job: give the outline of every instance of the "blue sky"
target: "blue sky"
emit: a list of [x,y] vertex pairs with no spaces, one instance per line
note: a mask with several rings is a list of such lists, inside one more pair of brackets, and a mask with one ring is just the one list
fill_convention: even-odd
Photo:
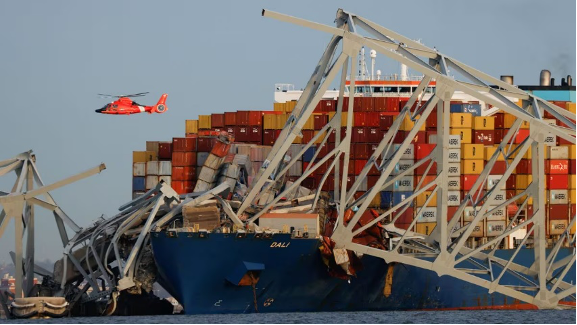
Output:
[[[165,140],[184,135],[184,119],[195,119],[200,114],[251,109],[272,109],[274,83],[291,83],[303,88],[331,36],[260,16],[263,8],[331,25],[338,7],[346,9],[425,44],[493,76],[514,75],[516,84],[538,84],[540,69],[549,69],[558,81],[568,74],[575,76],[575,52],[576,44],[575,1],[294,1],[0,1],[0,93],[3,103],[0,119],[0,161],[31,149],[36,153],[38,166],[45,183],[51,183],[105,162],[108,168],[100,174],[52,192],[53,197],[80,226],[85,226],[102,214],[113,216],[120,205],[130,200],[132,150],[145,150],[145,141]],[[97,93],[130,93],[150,91],[147,97],[137,99],[142,104],[155,103],[163,92],[168,93],[168,112],[162,115],[104,116],[93,113],[108,100],[97,97]],[[37,207],[37,259],[61,257],[62,249],[52,215]],[[8,251],[13,249],[13,224],[0,241],[0,262],[9,260]],[[399,64],[377,59],[377,68],[386,73],[397,73]],[[11,175],[0,177],[0,190],[9,191],[14,180]]]

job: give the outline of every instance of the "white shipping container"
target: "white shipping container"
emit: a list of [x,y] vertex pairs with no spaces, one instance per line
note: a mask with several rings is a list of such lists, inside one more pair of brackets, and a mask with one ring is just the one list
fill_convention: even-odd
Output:
[[[289,148],[288,153],[291,157],[292,158],[296,157],[301,150],[305,146],[301,144],[291,144]],[[299,156],[299,160],[302,160],[302,156]]]
[[251,162],[251,167],[252,175],[256,176],[257,174],[260,170],[263,164],[263,162]]
[[447,161],[450,163],[460,163],[461,157],[461,150],[459,149],[448,149],[448,154]]
[[[361,181],[357,190],[358,191],[367,191],[367,177],[363,177]],[[355,179],[355,181],[360,177],[358,176],[356,176]]]
[[141,177],[146,175],[146,163],[144,162],[136,162],[138,163],[133,163],[133,176],[141,176]]
[[460,177],[461,173],[460,174],[461,166],[460,162],[458,163],[448,163],[447,175],[450,177]]
[[550,146],[555,146],[557,142],[557,136],[552,134],[553,133],[548,133],[545,138],[544,143],[545,145]]
[[[451,149],[461,149],[461,142],[460,135],[449,135],[448,144],[448,148]],[[437,144],[437,136],[438,135],[434,134],[429,136],[429,143],[432,144]]]
[[[395,166],[394,170],[390,173],[393,175],[398,175],[410,168],[414,165],[414,161],[412,160],[399,160],[399,161]],[[404,175],[414,175],[414,170],[412,170],[408,173]]]
[[205,166],[201,168],[201,171],[199,176],[198,179],[211,184],[213,182],[216,175],[216,170],[214,170]]
[[[414,154],[414,144],[410,144],[405,150],[402,155],[400,159],[409,160],[414,160],[415,155]],[[390,150],[387,158],[390,158],[394,152],[400,148],[401,144],[394,144],[393,149],[394,150]]]
[[550,220],[549,223],[549,234],[552,235],[560,235],[567,229],[568,225],[568,221],[566,220]]
[[226,157],[219,157],[213,154],[209,154],[203,165],[203,166],[208,167],[215,170],[218,170],[225,158]]
[[289,169],[288,172],[288,176],[301,176],[302,174],[302,161],[299,160],[294,163],[293,164]]
[[158,183],[158,176],[154,175],[149,175],[151,176],[146,176],[145,185],[145,189],[148,190],[154,188]]
[[159,161],[159,175],[164,176],[170,176],[172,173],[172,162],[170,161]]
[[197,180],[195,187],[193,191],[196,192],[200,192],[210,190],[212,187],[211,183],[206,182],[201,180]]
[[475,207],[477,208],[471,207],[466,207],[465,206],[463,216],[464,214],[464,221],[469,222],[473,220],[476,216],[479,211],[480,211],[480,207]]
[[[436,216],[437,208],[435,207],[425,207],[421,209],[422,213],[421,214],[417,216],[417,223],[432,223],[437,222]],[[417,209],[417,212],[419,212],[419,209]]]
[[460,189],[460,177],[448,177],[448,190],[451,191],[459,191]]
[[251,147],[255,146],[252,144],[237,144],[237,153],[241,155],[243,155],[250,156],[251,148]]
[[163,181],[169,186],[171,186],[171,176],[164,175],[162,176],[158,176],[159,182],[162,180]]
[[159,162],[157,161],[149,161],[147,162],[146,163],[146,174],[149,175],[159,175]]
[[[488,175],[486,185],[486,190],[489,190],[498,183],[501,178],[503,178],[503,175]],[[505,182],[504,182],[501,188],[497,189],[498,190],[505,190],[505,186],[506,186]],[[515,175],[512,176],[515,177]]]
[[498,190],[500,191],[496,191],[494,197],[494,201],[493,201],[495,205],[498,205],[505,202],[506,200],[506,191],[504,190]]
[[404,176],[394,182],[393,185],[393,191],[413,191],[414,189],[414,177],[412,176]]
[[240,169],[239,166],[233,163],[231,164],[229,164],[224,173],[225,176],[230,178],[237,179],[238,179]]
[[550,204],[568,204],[568,190],[550,190],[549,192],[549,196],[548,200]]
[[569,147],[567,146],[553,146],[547,148],[548,152],[547,158],[550,159],[569,159]]
[[460,191],[447,191],[447,206],[459,206],[461,202],[461,198]]
[[[492,221],[499,221],[506,220],[506,209],[504,208],[499,208],[491,213],[487,218],[487,220]],[[490,211],[496,207],[494,206],[490,206],[488,210]]]
[[487,221],[487,229],[486,236],[489,237],[495,237],[501,235],[505,230],[506,226],[506,222],[504,221]]
[[205,152],[197,152],[197,167],[199,167],[203,166],[205,162],[209,155],[209,153]]

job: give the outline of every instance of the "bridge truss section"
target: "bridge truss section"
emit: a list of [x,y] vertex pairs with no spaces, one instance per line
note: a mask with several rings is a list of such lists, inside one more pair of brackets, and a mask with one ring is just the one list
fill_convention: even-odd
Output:
[[[575,215],[571,216],[569,226],[550,250],[546,250],[545,185],[545,149],[547,136],[553,135],[575,144],[575,115],[505,82],[488,75],[424,45],[357,15],[338,9],[334,27],[266,10],[262,12],[264,16],[329,33],[331,37],[302,94],[238,211],[239,216],[248,208],[261,209],[248,222],[253,222],[298,186],[322,164],[329,163],[328,170],[334,172],[334,201],[338,210],[337,224],[332,236],[338,247],[382,258],[389,263],[396,262],[434,271],[440,276],[445,275],[456,278],[543,308],[556,308],[560,300],[575,295],[575,285],[562,280],[575,262],[575,236],[568,232],[575,224]],[[354,184],[347,190],[347,173],[350,157],[354,100],[349,100],[347,119],[342,121],[345,87],[349,71],[350,90],[355,88],[356,55],[362,47],[368,47],[423,74],[423,79],[364,167]],[[463,92],[517,118],[470,191],[461,198],[455,215],[448,215],[447,202],[451,193],[448,188],[450,101],[456,91]],[[355,227],[372,199],[387,187],[420,166],[426,166],[425,175],[435,176],[430,183],[418,182],[414,193],[369,223],[359,228]],[[300,137],[302,128],[325,92],[340,72],[339,96],[335,115],[295,156],[286,155],[295,138]],[[394,168],[430,114],[437,114],[437,145],[429,155],[401,173],[393,173]],[[407,230],[396,227],[395,223],[416,197],[426,191],[434,191],[424,204],[436,206],[436,227],[431,234],[416,232],[416,222],[424,209],[417,209],[417,215]],[[517,204],[519,212],[500,233],[476,248],[466,243],[474,229],[499,209],[507,208],[509,204]],[[532,184],[512,198],[504,199],[501,190],[521,159],[531,149]],[[355,243],[355,236],[381,221],[393,242],[386,250]],[[289,169],[309,147],[318,147],[312,161],[295,182],[281,191],[278,186]],[[494,252],[507,236],[528,225],[533,225],[509,259],[499,258]],[[353,196],[372,167],[381,173],[376,185],[359,198]],[[533,240],[534,263],[529,266],[518,264],[516,258],[521,246]],[[415,124],[400,146],[393,146],[393,139],[405,117]],[[507,168],[503,176],[495,181],[491,171],[496,161],[505,159]],[[323,157],[319,157],[320,149],[327,144],[328,135],[336,131],[335,148]],[[530,136],[520,143],[514,141],[522,123],[530,124]],[[525,286],[510,286],[501,282],[505,275],[523,279]],[[420,101],[427,86],[434,79],[437,91],[426,101]],[[561,258],[557,255],[564,243],[574,248],[571,255]],[[468,206],[475,211],[465,226],[459,226]],[[313,210],[328,177],[328,171],[318,185]],[[531,199],[534,207],[532,214],[524,216],[519,215]],[[543,117],[547,112],[565,127],[550,124]],[[345,211],[356,211],[349,222],[344,221]],[[340,125],[346,125],[346,134],[341,138]],[[522,107],[517,106],[514,100],[522,100]]]

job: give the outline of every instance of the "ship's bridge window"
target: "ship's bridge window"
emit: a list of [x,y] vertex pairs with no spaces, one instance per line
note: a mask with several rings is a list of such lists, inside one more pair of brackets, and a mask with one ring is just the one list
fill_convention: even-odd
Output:
[[398,87],[382,87],[384,93],[397,93],[398,91]]
[[369,93],[371,87],[365,86],[367,87],[363,86],[356,86],[355,89],[356,89],[356,93]]
[[373,87],[373,92],[376,93],[383,93],[384,91],[384,87]]
[[403,93],[407,93],[411,92],[411,87],[399,87],[399,92]]
[[427,92],[430,93],[435,93],[435,89],[437,88],[434,87],[427,87]]

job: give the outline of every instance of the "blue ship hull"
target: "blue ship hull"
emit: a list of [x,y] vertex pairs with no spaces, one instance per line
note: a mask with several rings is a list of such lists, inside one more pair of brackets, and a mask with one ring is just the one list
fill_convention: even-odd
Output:
[[[366,255],[362,257],[363,268],[349,281],[331,277],[321,257],[318,239],[292,239],[289,234],[277,234],[271,239],[255,239],[252,234],[241,239],[232,234],[209,234],[207,238],[199,238],[197,233],[173,233],[160,232],[151,234],[151,242],[160,277],[157,281],[183,305],[186,314],[240,313],[262,312],[288,312],[390,310],[455,309],[522,309],[535,307],[497,293],[489,294],[487,289],[447,276],[438,277],[435,272],[401,264],[390,268],[382,259]],[[236,285],[246,267],[258,269],[260,275],[256,287]],[[522,249],[515,261],[528,267],[533,262],[533,250]],[[500,283],[524,285],[518,278],[506,274]],[[392,280],[389,284],[390,294],[384,295],[388,270],[393,271]],[[496,256],[509,257],[515,250],[498,250]],[[575,281],[575,264],[567,274],[566,281]],[[561,249],[558,259],[570,254],[570,249]]]

